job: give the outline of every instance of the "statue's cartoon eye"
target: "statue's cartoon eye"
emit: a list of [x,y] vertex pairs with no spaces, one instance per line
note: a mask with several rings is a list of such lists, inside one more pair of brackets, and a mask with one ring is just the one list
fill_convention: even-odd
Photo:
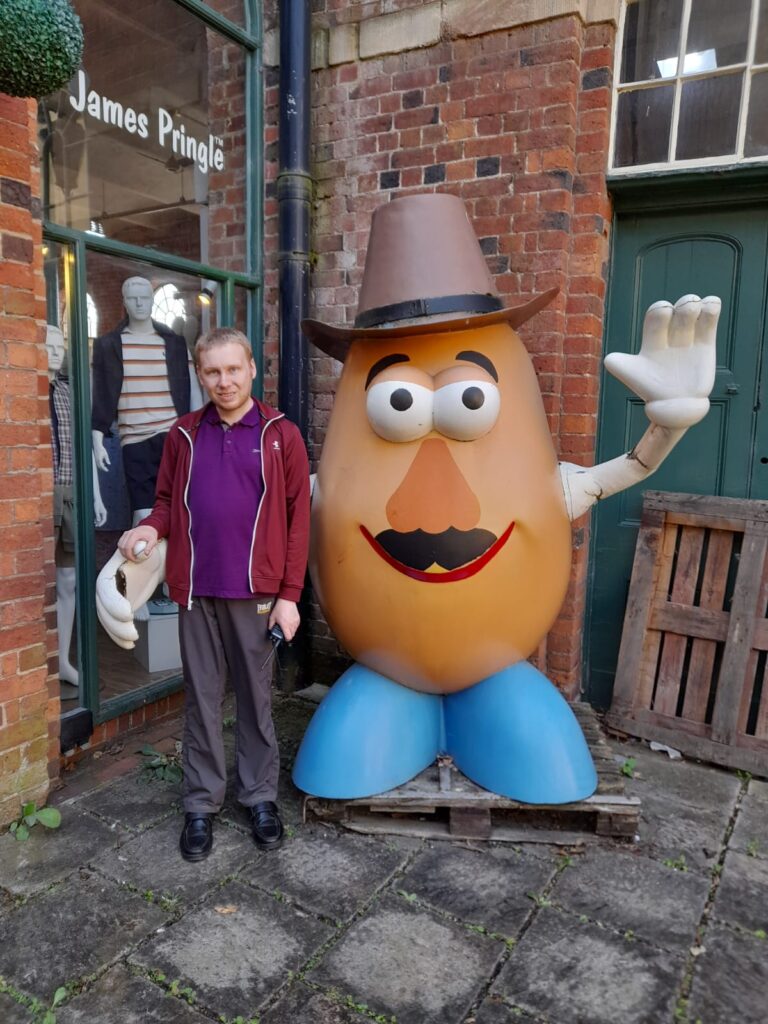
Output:
[[439,388],[434,394],[434,428],[445,436],[461,441],[475,440],[488,432],[494,425],[499,414],[500,400],[498,388],[490,381],[457,381]]
[[385,440],[395,442],[405,442],[414,440],[427,434],[432,428],[433,391],[423,386],[410,382],[386,380],[372,385],[367,392],[366,405],[368,418],[374,431]]

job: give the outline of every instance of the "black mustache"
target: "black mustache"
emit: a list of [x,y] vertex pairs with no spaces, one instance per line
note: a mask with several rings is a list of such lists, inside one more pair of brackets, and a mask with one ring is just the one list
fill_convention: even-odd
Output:
[[455,569],[476,559],[495,543],[498,538],[492,532],[479,528],[466,531],[451,527],[438,534],[428,533],[420,529],[404,532],[389,529],[378,534],[375,539],[388,554],[402,564],[414,569],[425,570],[432,564],[436,564],[447,570]]

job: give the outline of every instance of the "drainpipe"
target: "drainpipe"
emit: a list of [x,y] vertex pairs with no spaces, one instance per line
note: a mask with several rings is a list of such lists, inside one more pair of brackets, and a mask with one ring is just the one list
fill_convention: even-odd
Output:
[[300,330],[300,321],[308,315],[310,262],[309,243],[310,211],[312,185],[309,171],[310,153],[310,63],[311,25],[309,0],[279,0],[280,46],[279,165],[277,184],[278,213],[279,331],[279,406],[288,418],[298,425],[306,442],[308,438],[308,392],[306,342]]
[[[306,443],[309,429],[307,343],[300,329],[300,323],[309,313],[310,253],[309,249],[312,184],[310,173],[310,117],[311,25],[310,0],[279,0],[280,55],[279,106],[279,167],[277,181],[278,221],[279,356],[278,404],[282,412],[299,427]],[[289,693],[310,683],[309,646],[307,639],[308,601],[304,598],[299,605],[302,627],[292,645],[285,650],[279,662],[278,686]]]

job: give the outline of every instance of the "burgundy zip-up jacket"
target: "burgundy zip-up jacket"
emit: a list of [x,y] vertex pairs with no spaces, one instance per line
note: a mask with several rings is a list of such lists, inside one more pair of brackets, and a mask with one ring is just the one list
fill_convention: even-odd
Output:
[[[261,450],[263,493],[254,517],[249,583],[252,594],[277,596],[295,602],[299,600],[304,583],[308,555],[310,498],[308,457],[300,432],[283,414],[259,401],[254,400],[262,419]],[[171,428],[165,443],[157,480],[155,504],[150,514],[140,524],[155,527],[159,539],[167,538],[166,578],[171,598],[180,605],[191,607],[194,552],[191,537],[191,521],[187,498],[198,426],[210,407],[209,403],[202,408],[180,418]],[[209,524],[209,529],[227,529],[227,510],[222,508],[220,521]]]

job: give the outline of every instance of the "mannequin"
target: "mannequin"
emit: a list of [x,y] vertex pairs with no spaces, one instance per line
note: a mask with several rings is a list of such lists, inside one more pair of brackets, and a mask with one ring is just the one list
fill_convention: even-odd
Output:
[[202,406],[202,397],[185,339],[151,318],[154,295],[150,281],[141,277],[130,277],[122,283],[122,294],[126,317],[113,331],[96,339],[93,356],[93,399],[92,432],[94,455],[99,469],[106,470],[111,463],[103,442],[115,419],[120,440],[134,527],[148,514],[154,502],[154,490],[164,440],[169,428],[179,416]]
[[[62,700],[76,699],[79,694],[77,669],[70,662],[69,653],[74,624],[76,603],[76,571],[74,561],[74,516],[72,494],[73,475],[72,467],[71,395],[66,362],[66,348],[61,329],[48,324],[45,345],[48,361],[49,393],[51,412],[54,465],[54,518],[56,538],[55,550],[59,672]],[[95,456],[92,461],[95,526],[101,526],[106,522],[107,512],[101,498]]]

